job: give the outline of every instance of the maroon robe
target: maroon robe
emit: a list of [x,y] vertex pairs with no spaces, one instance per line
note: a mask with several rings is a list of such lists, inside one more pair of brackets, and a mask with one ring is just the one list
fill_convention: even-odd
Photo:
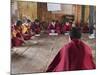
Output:
[[26,28],[28,28],[26,32],[24,33],[22,33],[22,35],[25,41],[26,40],[30,40],[33,35],[32,36],[30,27],[27,26]]
[[24,35],[23,33],[24,40],[30,40],[32,36],[31,34],[25,33]]
[[71,24],[67,25],[65,24],[62,29],[62,30],[64,33],[71,30]]
[[81,70],[95,69],[95,65],[93,61],[92,53],[92,49],[80,40],[75,40],[71,41],[68,45],[67,43],[58,53],[52,62],[49,66],[47,70],[47,72],[53,72],[66,71]]
[[50,34],[52,29],[53,30],[56,31],[54,32],[60,34],[61,33],[61,29],[60,24],[55,24],[55,25],[54,27],[51,23],[50,25],[49,23],[48,30]]
[[84,32],[82,33],[88,33],[89,31],[89,27],[88,26],[84,26],[82,31]]
[[12,46],[21,46],[23,43],[24,42],[16,37],[15,37],[11,39],[12,43]]
[[61,32],[61,25],[58,23],[56,23],[56,31],[59,35]]
[[32,31],[36,33],[36,34],[40,34],[41,31],[40,24],[38,25],[33,22],[31,26]]
[[[29,25],[28,26],[25,24],[23,26],[21,26],[21,34],[23,36],[24,40],[30,40],[32,36],[32,34],[31,34],[31,30]],[[23,30],[25,29],[26,31]],[[24,31],[24,32],[23,32]]]
[[15,27],[15,29],[17,33],[16,32],[16,37],[12,37],[11,42],[13,47],[14,46],[20,46],[24,43],[21,39],[21,30],[22,32],[21,28]]

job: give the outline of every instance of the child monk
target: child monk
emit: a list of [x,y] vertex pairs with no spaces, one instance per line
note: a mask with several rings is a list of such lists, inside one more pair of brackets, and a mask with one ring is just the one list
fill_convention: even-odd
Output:
[[63,33],[68,33],[70,31],[72,26],[71,25],[69,22],[70,21],[66,21],[62,28]]
[[24,42],[24,37],[23,39],[21,24],[22,26],[22,21],[18,20],[15,27],[11,28],[12,38],[12,46],[21,46]]
[[56,29],[56,32],[59,34],[61,34],[61,25],[57,19],[56,22],[56,27],[55,25]]
[[35,34],[40,34],[41,30],[40,26],[40,22],[37,18],[32,24],[31,28],[34,33],[35,31]]
[[61,33],[61,29],[60,24],[58,21],[52,20],[52,21],[48,26],[48,32],[51,33],[56,33],[60,34]]
[[47,72],[52,72],[67,71],[80,70],[84,70],[95,69],[96,67],[95,68],[95,63],[93,61],[92,53],[92,49],[86,44],[81,40],[81,34],[80,30],[77,29],[79,28],[73,27],[71,31],[70,32],[70,42],[60,49],[60,50],[51,63],[48,67]]
[[21,27],[22,27],[22,33],[25,40],[27,40],[31,39],[32,36],[31,31],[31,27],[30,29],[31,25],[31,21],[28,19],[27,18],[27,22],[23,23]]
[[89,31],[89,29],[88,24],[84,24],[83,29],[82,28],[83,33],[88,33]]

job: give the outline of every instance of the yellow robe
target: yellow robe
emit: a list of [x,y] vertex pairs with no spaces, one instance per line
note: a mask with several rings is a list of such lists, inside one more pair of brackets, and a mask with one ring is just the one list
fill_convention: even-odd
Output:
[[24,34],[28,31],[28,27],[24,24],[22,26],[22,33]]

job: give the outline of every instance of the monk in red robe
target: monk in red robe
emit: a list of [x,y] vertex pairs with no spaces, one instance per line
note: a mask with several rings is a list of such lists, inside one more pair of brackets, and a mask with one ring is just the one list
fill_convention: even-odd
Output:
[[81,33],[79,29],[78,31],[78,29],[74,27],[70,32],[70,37],[71,39],[69,43],[67,44],[62,48],[60,50],[51,63],[48,67],[47,72],[53,72],[68,71],[80,70],[84,70],[95,69],[96,68],[94,63],[93,60],[92,53],[92,49],[80,39],[81,37]]
[[72,26],[71,25],[68,21],[66,21],[62,28],[62,32],[65,33],[69,32],[70,31]]
[[30,29],[31,25],[31,21],[28,19],[27,18],[27,22],[22,24],[21,29],[22,27],[22,32],[24,39],[24,40],[28,40],[31,39],[31,38],[33,34],[31,34],[31,27]]
[[88,25],[84,25],[82,30],[84,34],[85,33],[88,33],[89,32],[89,28]]
[[61,33],[61,29],[60,24],[58,21],[52,20],[52,21],[48,26],[48,32],[51,33],[56,33],[60,34]]
[[24,43],[24,39],[22,33],[22,27],[21,29],[22,22],[19,20],[18,20],[15,27],[12,29],[11,28],[12,37],[12,41],[11,39],[12,45],[13,46],[20,46]]
[[61,32],[61,25],[57,19],[56,23],[55,28],[56,26],[56,31],[59,35]]
[[40,23],[38,19],[36,19],[32,24],[31,28],[33,33],[34,31],[35,33],[36,34],[40,34],[41,28],[40,27]]

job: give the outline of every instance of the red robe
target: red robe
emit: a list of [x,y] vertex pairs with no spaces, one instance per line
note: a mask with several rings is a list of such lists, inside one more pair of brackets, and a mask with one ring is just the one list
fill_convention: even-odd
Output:
[[12,45],[12,47],[15,46],[20,46],[24,43],[23,42],[21,39],[17,39],[21,37],[19,35],[21,34],[17,33],[16,37],[12,37],[11,41]]
[[24,25],[20,28],[22,28],[22,35],[24,39],[24,40],[28,40],[31,39],[32,36],[30,32],[30,27],[25,25]]
[[[12,47],[15,46],[21,46],[23,43],[24,42],[20,39],[18,38],[21,38],[21,31],[22,31],[20,27],[19,29],[16,27],[14,28],[16,32],[15,31],[15,35],[13,34],[12,35],[11,44],[12,42]],[[11,31],[13,32],[13,30]]]
[[49,24],[48,29],[49,33],[51,33],[51,30],[55,30],[55,34],[56,33],[60,34],[61,32],[61,28],[59,24],[55,24],[55,26],[54,26],[51,24]]
[[40,24],[38,25],[34,23],[33,22],[31,27],[32,31],[36,33],[36,34],[40,34],[41,31]]
[[88,33],[89,31],[89,27],[88,26],[84,26],[83,29],[83,33]]
[[56,31],[59,35],[61,32],[61,26],[58,22],[58,24],[56,24]]
[[24,42],[16,37],[15,37],[13,38],[12,38],[11,42],[12,40],[12,46],[21,46],[23,43]]
[[71,41],[68,45],[67,43],[58,53],[52,62],[49,66],[47,70],[47,72],[53,72],[66,71],[81,70],[95,69],[95,65],[93,61],[92,52],[91,48],[81,41],[79,40],[75,40]]
[[62,29],[62,30],[64,33],[71,30],[71,25],[70,24],[68,25],[64,25]]

